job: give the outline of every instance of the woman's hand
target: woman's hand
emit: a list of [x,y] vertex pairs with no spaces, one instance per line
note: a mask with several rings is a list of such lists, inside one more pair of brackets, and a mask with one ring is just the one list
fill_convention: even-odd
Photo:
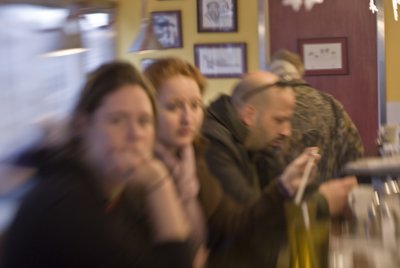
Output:
[[287,166],[280,178],[280,181],[285,188],[291,196],[295,194],[299,187],[300,186],[302,177],[308,162],[309,162],[311,158],[312,163],[312,167],[310,175],[308,179],[307,184],[311,182],[315,178],[316,174],[316,163],[320,160],[320,156],[317,152],[318,148],[314,147],[310,147],[305,149],[303,153],[299,156]]
[[171,174],[175,182],[179,195],[182,200],[185,200],[197,195],[198,189],[198,182],[196,176],[196,164],[195,159],[194,150],[192,145],[188,145],[183,147],[174,155],[169,151],[161,143],[157,143],[155,147],[155,155],[161,160],[165,163]]
[[151,152],[140,151],[136,150],[122,149],[114,149],[109,152],[108,157],[108,163],[103,163],[105,170],[106,176],[112,178],[119,180],[121,182],[126,182],[131,176],[135,171],[144,165],[151,160],[153,156],[152,156]]
[[155,190],[156,187],[162,186],[162,184],[168,182],[166,181],[171,181],[171,177],[168,170],[164,164],[164,163],[159,160],[155,158],[150,158],[143,162],[134,169],[132,171],[129,175],[129,179],[128,182],[130,186],[144,188],[148,192]]
[[108,163],[104,164],[105,172],[104,176],[107,178],[111,178],[110,182],[112,181],[114,185],[122,186],[127,184],[131,187],[150,188],[159,181],[165,179],[170,179],[168,170],[164,164],[159,160],[153,157],[152,152],[148,152],[143,150],[127,149],[122,149],[116,150],[116,149],[109,152],[108,159]]
[[[133,187],[140,187],[145,189],[146,193],[146,197],[147,207],[149,211],[149,217],[153,230],[154,240],[158,242],[176,240],[182,241],[186,240],[189,234],[190,230],[189,224],[186,218],[179,195],[177,194],[175,185],[172,176],[165,163],[158,159],[154,158],[150,158],[138,165],[130,175],[129,185]],[[166,157],[165,159],[169,165],[174,161],[169,161]]]

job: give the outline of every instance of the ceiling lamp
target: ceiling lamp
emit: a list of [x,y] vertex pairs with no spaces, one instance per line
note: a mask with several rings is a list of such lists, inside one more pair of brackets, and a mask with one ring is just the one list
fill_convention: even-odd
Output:
[[80,53],[87,51],[87,49],[83,47],[82,43],[80,22],[80,18],[79,13],[71,12],[68,16],[64,25],[58,30],[59,36],[54,44],[50,50],[50,51],[42,55],[46,57],[53,57],[70,55]]
[[141,21],[139,31],[137,35],[128,52],[136,52],[141,53],[148,52],[152,50],[158,50],[163,49],[163,47],[156,37],[154,32],[153,27],[152,19],[146,18],[146,12],[147,2],[146,0],[142,0]]

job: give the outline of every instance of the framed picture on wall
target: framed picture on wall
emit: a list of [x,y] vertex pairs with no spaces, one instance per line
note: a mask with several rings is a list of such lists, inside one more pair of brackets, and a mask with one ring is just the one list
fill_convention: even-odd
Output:
[[306,75],[341,75],[348,74],[347,45],[347,37],[335,37],[333,38],[324,38],[302,39],[298,39],[298,49],[303,61]]
[[168,49],[169,48],[178,48],[183,47],[182,35],[181,16],[181,12],[178,10],[174,11],[159,11],[151,12],[151,17],[153,25],[153,29],[157,39],[164,48]]
[[238,22],[237,15],[237,0],[197,0],[197,10],[198,32],[237,32],[237,26]]
[[246,43],[215,43],[213,44],[194,44],[195,65],[198,67],[202,74],[209,78],[229,78],[240,77],[243,73],[247,72]]

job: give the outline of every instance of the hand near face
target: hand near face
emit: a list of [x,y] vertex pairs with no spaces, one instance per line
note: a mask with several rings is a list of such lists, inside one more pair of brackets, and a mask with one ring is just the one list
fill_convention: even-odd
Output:
[[128,183],[131,187],[148,189],[162,180],[166,179],[170,179],[169,173],[164,163],[153,157],[152,153],[147,150],[134,150],[123,149],[119,150],[112,150],[107,156],[108,161],[105,169],[105,173],[114,178],[118,178],[118,181],[122,183]]
[[307,184],[311,182],[315,178],[316,172],[316,165],[320,158],[320,156],[317,152],[317,147],[310,147],[305,149],[303,153],[299,156],[292,162],[288,166],[284,171],[280,178],[281,182],[287,191],[292,195],[297,191],[301,183],[302,177],[308,163],[311,158],[312,162],[311,172],[308,179]]
[[175,183],[180,196],[183,199],[189,198],[196,194],[198,189],[198,183],[196,177],[196,167],[194,151],[192,145],[186,145],[179,149],[178,155],[174,155],[169,151],[160,143],[157,143],[155,147],[155,153],[157,157],[165,163],[167,167],[170,171]]
[[164,163],[153,157],[151,153],[147,152],[134,152],[127,150],[122,150],[120,151],[115,151],[109,155],[108,173],[119,178],[119,181],[126,182],[131,186],[137,188],[142,188],[150,190],[150,188],[165,179],[170,179],[169,173]]
[[159,160],[155,158],[151,158],[144,162],[140,165],[136,167],[134,171],[130,173],[128,182],[130,186],[136,187],[140,187],[145,189],[148,191],[152,191],[159,186],[165,183],[166,181],[171,179],[168,171],[164,163]]
[[122,180],[128,179],[135,171],[145,164],[151,160],[152,156],[150,152],[137,152],[124,149],[119,150],[115,150],[109,153],[108,169],[108,173],[114,175],[112,176],[118,177]]
[[357,178],[353,176],[349,176],[344,178],[338,179],[333,179],[324,183],[319,186],[319,192],[326,198],[329,205],[330,215],[334,217],[339,215],[345,212],[348,207],[348,195],[353,188],[357,185]]
[[157,142],[155,146],[155,154],[160,160],[164,162],[173,175],[180,176],[178,177],[185,176],[191,176],[195,174],[195,158],[193,148],[191,144],[184,146],[178,150],[177,155],[175,155],[169,151],[161,142]]

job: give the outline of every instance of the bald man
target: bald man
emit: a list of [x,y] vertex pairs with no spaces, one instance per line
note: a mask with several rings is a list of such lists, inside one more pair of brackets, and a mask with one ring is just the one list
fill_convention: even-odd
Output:
[[291,87],[284,83],[280,82],[276,75],[266,72],[255,72],[247,75],[236,85],[231,96],[223,95],[211,104],[207,112],[202,133],[210,140],[211,145],[206,153],[206,157],[210,170],[221,182],[226,192],[233,196],[239,203],[248,203],[258,198],[260,191],[260,182],[255,170],[252,158],[256,157],[256,153],[270,145],[278,147],[291,135],[291,120],[295,106],[295,97]]
[[[274,178],[263,178],[256,168],[257,157],[263,157],[261,153],[268,147],[279,149],[291,135],[291,121],[294,111],[296,102],[294,93],[290,82],[281,80],[271,72],[258,72],[247,74],[234,88],[231,96],[222,95],[210,105],[207,111],[203,128],[203,135],[211,142],[206,151],[206,161],[211,172],[221,183],[225,192],[238,202],[242,204],[249,204],[258,198],[262,189]],[[274,232],[270,231],[264,236],[240,238],[242,242],[229,243],[229,241],[219,249],[212,251],[210,258],[211,267],[275,267],[279,251],[285,240],[285,226],[276,226]],[[313,190],[312,198],[317,202],[319,212],[325,214],[336,215],[342,212],[346,207],[348,193],[357,182],[354,178],[333,181],[322,184],[318,189]]]

